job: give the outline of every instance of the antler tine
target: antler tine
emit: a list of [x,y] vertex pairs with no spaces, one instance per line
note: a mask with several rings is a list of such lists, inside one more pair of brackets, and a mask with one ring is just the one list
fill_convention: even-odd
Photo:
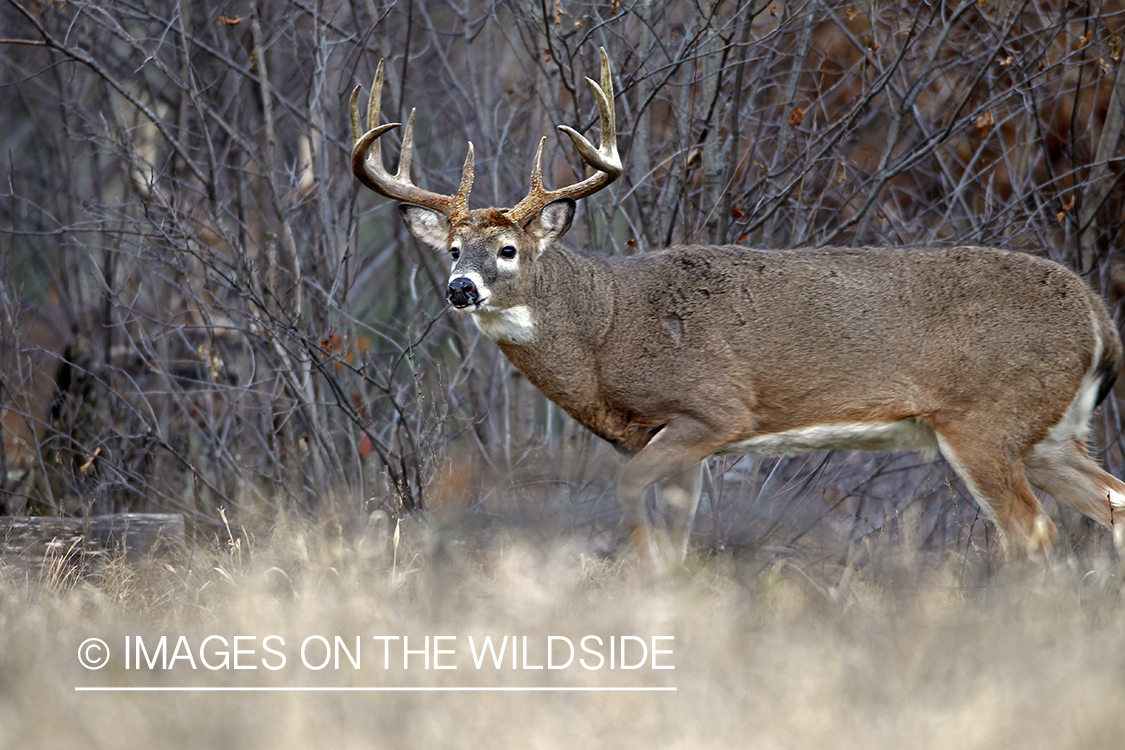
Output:
[[474,181],[474,167],[475,163],[473,143],[469,141],[467,153],[463,168],[461,181],[458,189],[451,200],[451,210],[450,219],[454,222],[461,220],[468,214],[468,197]]
[[616,136],[615,113],[613,105],[614,91],[607,56],[604,48],[600,48],[602,61],[600,85],[588,77],[585,79],[595,93],[600,115],[601,141],[600,147],[595,149],[586,138],[573,129],[565,125],[561,125],[557,128],[569,136],[585,161],[596,169],[614,174],[614,179],[621,174],[622,166],[616,148]]
[[410,180],[413,152],[413,131],[416,111],[413,107],[403,135],[401,147],[399,165],[395,175],[396,178],[405,178],[408,182]]
[[547,140],[546,136],[542,136],[534,160],[530,183],[530,193],[538,193],[542,192],[542,173],[541,164],[544,147]]
[[372,86],[371,94],[369,98],[367,114],[367,130],[371,130],[378,126],[378,120],[381,107],[381,97],[384,80],[385,64],[385,59],[380,59]]
[[587,77],[586,80],[593,90],[598,103],[601,133],[599,147],[594,147],[589,140],[568,126],[561,125],[557,128],[569,136],[584,161],[595,170],[595,174],[577,183],[551,191],[542,189],[541,160],[543,144],[541,140],[532,173],[531,188],[526,197],[506,212],[509,218],[517,224],[521,224],[553,200],[564,197],[579,199],[592,195],[610,184],[622,174],[623,169],[616,145],[616,134],[613,85],[607,54],[604,47],[600,49],[601,67],[601,85]]
[[414,112],[412,111],[404,136],[398,169],[393,177],[386,170],[382,158],[379,138],[402,123],[378,124],[385,62],[380,61],[373,84],[367,112],[367,131],[362,133],[358,108],[358,101],[361,87],[356,87],[351,96],[349,110],[354,143],[351,156],[353,172],[364,185],[376,192],[390,198],[436,210],[446,215],[452,224],[464,218],[468,212],[468,197],[473,181],[473,149],[470,143],[460,186],[453,196],[434,193],[417,187],[411,182],[410,171],[412,161]]
[[[381,95],[384,78],[384,61],[380,59],[372,86],[371,94],[368,101],[366,121],[366,128],[361,128],[361,124],[358,109],[358,98],[361,91],[361,86],[357,86],[352,93],[349,109],[353,138],[353,142],[358,143],[365,132],[375,130],[378,125],[379,116],[381,105]],[[377,138],[372,140],[369,151],[368,157],[382,169],[381,143]],[[386,132],[399,126],[397,122],[388,126],[382,132]]]

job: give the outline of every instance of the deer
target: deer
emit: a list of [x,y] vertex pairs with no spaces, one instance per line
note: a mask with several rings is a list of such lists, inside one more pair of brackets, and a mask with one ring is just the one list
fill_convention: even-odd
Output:
[[66,357],[74,337],[62,310],[56,307],[0,310],[0,515],[21,511],[24,505],[23,494],[33,481],[41,444],[50,428],[60,393],[60,378],[67,372]]
[[[414,110],[403,133],[399,166],[392,176],[384,166],[379,138],[402,123],[379,124],[384,63],[379,63],[361,127],[358,86],[351,94],[352,172],[367,189],[399,202],[401,218],[414,238],[451,258],[447,297],[450,309],[469,318],[548,399],[627,456],[615,484],[624,530],[644,561],[682,563],[687,552],[706,459],[723,454],[792,455],[823,449],[940,453],[999,532],[1000,548],[1008,558],[1046,557],[1058,531],[1032,489],[1032,485],[1112,531],[1120,552],[1125,541],[1125,483],[1100,468],[1087,451],[1091,418],[1124,364],[1121,336],[1102,298],[1076,273],[1044,256],[988,247],[823,247],[773,250],[734,245],[683,245],[626,257],[582,253],[559,244],[574,219],[577,201],[604,189],[624,172],[616,144],[613,83],[607,54],[602,48],[600,84],[589,78],[601,119],[598,147],[572,128],[560,124],[592,174],[563,188],[545,189],[542,176],[543,137],[535,154],[528,194],[511,208],[468,208],[475,159],[470,141],[459,187],[451,196],[418,188],[411,179]],[[661,484],[668,533],[657,538],[646,516],[645,492]]]

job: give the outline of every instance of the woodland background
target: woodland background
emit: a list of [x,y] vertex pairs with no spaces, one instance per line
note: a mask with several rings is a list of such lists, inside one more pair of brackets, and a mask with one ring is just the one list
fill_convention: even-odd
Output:
[[[537,393],[466,319],[444,311],[445,260],[408,237],[391,202],[365,191],[348,171],[347,96],[387,58],[384,117],[401,122],[417,106],[415,181],[435,191],[453,192],[469,139],[477,146],[474,205],[510,205],[524,195],[537,139],[549,134],[547,185],[569,182],[581,165],[572,147],[552,134],[563,123],[592,136],[598,117],[584,75],[597,76],[597,46],[606,47],[613,68],[623,179],[582,204],[568,244],[592,252],[628,256],[683,242],[729,242],[764,247],[973,243],[1009,247],[1050,257],[1078,270],[1116,306],[1125,289],[1121,262],[1125,3],[991,0],[956,2],[683,2],[281,0],[198,2],[8,0],[0,10],[0,351],[0,513],[183,512],[198,537],[256,527],[296,514],[355,528],[375,512],[420,519],[472,546],[513,523],[549,537],[609,533],[619,513],[611,489],[618,458]],[[835,554],[879,539],[928,549],[987,550],[995,540],[947,465],[908,455],[820,453],[790,459],[713,459],[696,528],[699,547]],[[1111,395],[1096,424],[1096,449],[1119,477],[1125,468],[1119,400]],[[1108,538],[1077,517],[1057,510],[1063,544],[1105,546]]]

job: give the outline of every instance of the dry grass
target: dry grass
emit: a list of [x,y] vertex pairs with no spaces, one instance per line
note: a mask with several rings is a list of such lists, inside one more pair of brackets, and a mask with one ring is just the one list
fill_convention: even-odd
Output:
[[[418,529],[409,530],[390,559],[367,545],[347,544],[322,528],[287,528],[235,550],[196,552],[186,564],[101,562],[74,573],[0,567],[0,748],[373,747],[847,747],[878,748],[1119,747],[1125,729],[1125,615],[1119,571],[1109,559],[990,573],[985,566],[951,557],[937,563],[883,549],[864,570],[721,556],[694,560],[690,572],[653,582],[626,562],[607,564],[585,559],[577,546],[532,544],[516,535],[497,537],[486,552],[470,554],[454,542],[435,550]],[[672,670],[538,670],[474,668],[466,639],[489,635],[529,636],[529,664],[540,664],[547,635],[673,635]],[[194,670],[182,659],[171,671],[122,668],[124,637],[186,636],[194,649],[206,635],[282,635],[288,660],[283,670]],[[674,686],[677,692],[448,692],[76,693],[75,686],[298,686]],[[388,671],[373,635],[455,635],[443,660],[458,670],[421,670],[421,655],[403,672],[397,650]],[[363,637],[361,666],[314,671],[299,664],[299,642],[308,635]],[[96,635],[116,650],[107,669],[87,671],[77,664],[78,645]]]

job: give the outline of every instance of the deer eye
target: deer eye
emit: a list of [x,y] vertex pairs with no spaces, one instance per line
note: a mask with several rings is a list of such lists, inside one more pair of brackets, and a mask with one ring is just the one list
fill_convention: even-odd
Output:
[[514,259],[517,254],[517,249],[512,246],[504,246],[499,252],[499,257],[507,260]]
[[451,256],[453,260],[459,259],[461,252],[459,248],[453,247],[450,251]]

